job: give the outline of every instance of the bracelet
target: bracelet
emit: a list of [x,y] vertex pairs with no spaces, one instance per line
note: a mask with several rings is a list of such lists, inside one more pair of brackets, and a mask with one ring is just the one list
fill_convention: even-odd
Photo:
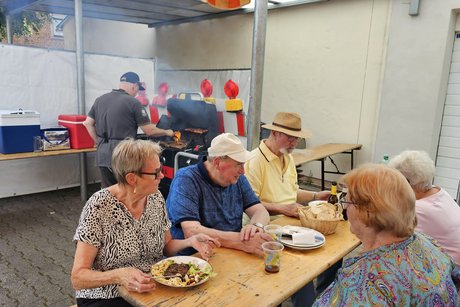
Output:
[[316,199],[316,194],[318,193],[314,192],[313,193],[313,197],[312,201],[315,201]]

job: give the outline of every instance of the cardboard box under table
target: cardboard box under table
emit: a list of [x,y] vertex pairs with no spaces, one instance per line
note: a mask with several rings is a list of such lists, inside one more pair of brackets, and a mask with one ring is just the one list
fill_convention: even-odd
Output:
[[0,110],[0,153],[7,154],[26,152],[34,152],[34,139],[36,136],[40,136],[40,114],[34,111],[12,110]]
[[69,129],[70,137],[70,145],[72,149],[77,149],[90,148],[94,146],[94,142],[83,123],[86,119],[86,115],[75,115],[58,115],[58,122],[60,126],[63,126]]

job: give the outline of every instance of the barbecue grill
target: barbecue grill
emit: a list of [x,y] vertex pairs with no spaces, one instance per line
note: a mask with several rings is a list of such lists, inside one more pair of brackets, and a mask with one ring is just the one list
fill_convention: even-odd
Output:
[[[165,176],[162,180],[159,188],[166,200],[169,193],[169,188],[176,170],[182,167],[197,163],[201,156],[207,155],[207,150],[212,140],[218,133],[218,121],[217,110],[215,106],[204,101],[202,95],[198,93],[185,93],[178,96],[179,98],[172,98],[168,99],[167,107],[170,117],[163,115],[157,125],[161,129],[171,129],[180,133],[175,138],[163,137],[159,142],[163,150],[161,160],[163,167],[163,172]],[[176,167],[175,162],[176,155],[180,152],[189,154],[185,155],[178,155]],[[197,159],[191,158],[196,154]]]

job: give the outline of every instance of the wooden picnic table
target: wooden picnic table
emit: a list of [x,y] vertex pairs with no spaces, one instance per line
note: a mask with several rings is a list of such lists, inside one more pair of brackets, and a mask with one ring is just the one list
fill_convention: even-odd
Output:
[[[281,260],[281,270],[277,273],[267,273],[264,269],[264,262],[262,258],[236,250],[224,248],[217,248],[209,261],[216,275],[203,284],[189,288],[174,288],[158,284],[156,291],[148,293],[141,293],[131,292],[122,286],[119,288],[121,296],[134,306],[276,306],[284,301],[335,263],[341,259],[361,243],[350,231],[348,221],[341,221],[338,226],[335,234],[326,236],[326,244],[317,249],[300,251],[285,247]],[[300,226],[300,220],[284,216],[272,222],[278,224]]]
[[293,155],[294,161],[297,166],[306,163],[313,161],[321,161],[321,187],[323,191],[325,188],[325,173],[338,174],[343,174],[345,173],[338,170],[334,171],[325,171],[325,160],[329,157],[333,161],[330,156],[338,154],[349,154],[350,156],[351,164],[350,169],[353,169],[354,165],[354,150],[360,150],[362,146],[361,144],[332,143],[328,143],[306,149],[304,152],[295,152],[291,155]]

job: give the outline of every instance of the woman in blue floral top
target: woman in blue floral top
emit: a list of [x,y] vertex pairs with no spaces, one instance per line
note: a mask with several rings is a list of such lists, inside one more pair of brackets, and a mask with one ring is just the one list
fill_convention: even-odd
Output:
[[329,286],[315,302],[315,306],[458,306],[458,293],[460,286],[460,270],[455,264],[452,258],[446,254],[436,242],[423,234],[413,231],[417,223],[415,212],[415,195],[406,179],[397,171],[383,165],[368,164],[350,172],[341,179],[348,188],[348,194],[342,205],[347,209],[351,230],[362,242],[363,249],[360,255],[346,260],[339,271],[335,281]]

